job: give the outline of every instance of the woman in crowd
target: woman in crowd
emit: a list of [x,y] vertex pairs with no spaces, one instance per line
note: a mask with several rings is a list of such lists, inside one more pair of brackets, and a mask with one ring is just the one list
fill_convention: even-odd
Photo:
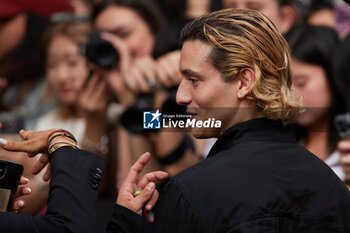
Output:
[[297,132],[300,143],[313,153],[323,160],[343,179],[344,174],[339,164],[339,153],[333,153],[339,140],[339,136],[335,129],[334,123],[335,115],[345,111],[345,104],[335,83],[332,65],[332,59],[334,51],[339,42],[336,32],[330,28],[319,26],[300,25],[294,27],[286,34],[286,38],[290,46],[293,60],[293,89],[300,95],[303,102],[303,113],[298,117],[297,124]]
[[54,95],[58,103],[57,108],[42,117],[38,120],[36,130],[43,130],[51,127],[58,128],[67,128],[75,134],[80,145],[86,149],[104,154],[106,153],[104,137],[105,133],[106,109],[109,92],[106,81],[93,74],[90,77],[89,70],[86,58],[81,53],[80,45],[86,44],[90,30],[89,23],[62,22],[52,25],[48,31],[45,38],[46,48],[46,74],[49,85],[49,92]]
[[[153,93],[155,84],[168,88],[176,87],[181,79],[181,75],[179,72],[179,67],[180,51],[169,52],[159,57],[154,56],[158,43],[156,35],[162,27],[162,16],[155,5],[153,5],[148,2],[133,0],[124,0],[122,1],[105,1],[96,7],[93,15],[95,27],[100,31],[109,33],[102,34],[103,38],[111,42],[116,48],[120,56],[119,63],[111,70],[104,73],[106,79],[110,80],[111,86],[118,100],[124,108],[132,105],[139,94]],[[128,169],[138,156],[145,151],[154,149],[156,158],[166,157],[177,149],[185,140],[185,134],[181,133],[162,133],[158,134],[153,137],[148,137],[131,135],[123,132],[130,144],[123,152],[119,153],[120,157],[119,166],[121,173],[125,175]],[[193,156],[192,148],[185,148],[185,151],[170,165],[178,164],[170,170],[178,171],[199,161],[198,156],[194,160],[186,158]],[[160,108],[167,95],[167,91],[155,93],[154,105],[149,107]],[[149,167],[150,171],[155,169],[160,166],[154,163]],[[164,169],[170,168],[168,163]],[[139,144],[137,148],[131,145]]]
[[[115,195],[115,178],[114,156],[113,151],[109,153],[109,147],[107,134],[106,115],[107,103],[109,96],[109,90],[106,80],[101,79],[96,73],[90,72],[86,58],[81,53],[81,47],[87,43],[89,33],[91,28],[90,23],[69,21],[64,21],[52,25],[45,34],[46,62],[46,75],[48,83],[47,95],[53,96],[57,103],[56,108],[39,118],[35,130],[46,130],[50,128],[60,128],[67,129],[75,135],[79,145],[84,149],[95,152],[104,156],[108,157],[108,172],[104,177],[103,187],[102,192],[107,195]],[[37,185],[43,182],[39,179],[34,180],[33,184]],[[47,190],[48,183],[40,185]],[[48,195],[47,191],[42,193],[46,199]],[[42,202],[45,208],[45,202]]]
[[[350,33],[339,45],[336,52],[334,64],[335,64],[335,71],[337,83],[339,88],[343,94],[346,102],[346,109],[348,116],[350,113],[350,66],[349,68],[350,60]],[[350,134],[350,123],[348,117],[347,122],[347,127],[345,127],[344,136],[343,140],[338,143],[338,150],[340,154],[340,163],[345,174],[345,183],[350,190],[350,142],[349,138]]]
[[49,20],[52,15],[58,12],[70,12],[73,10],[69,0],[60,0],[46,1],[40,0],[23,2],[8,0],[2,0],[0,3],[0,87],[1,104],[0,109],[8,111],[16,111],[16,114],[24,115],[26,119],[26,127],[32,128],[38,117],[52,108],[52,102],[48,101],[43,102],[41,98],[45,89],[44,74],[44,60],[45,53],[41,43],[43,34],[49,24]]
[[308,24],[318,26],[327,26],[333,28],[337,27],[336,26],[336,19],[334,9],[334,1],[326,0],[319,0],[315,1],[313,0],[308,7],[308,9],[305,16],[305,20]]
[[222,0],[223,8],[234,8],[249,9],[256,10],[266,15],[279,29],[282,33],[286,33],[293,25],[298,19],[298,14],[295,5],[294,0]]

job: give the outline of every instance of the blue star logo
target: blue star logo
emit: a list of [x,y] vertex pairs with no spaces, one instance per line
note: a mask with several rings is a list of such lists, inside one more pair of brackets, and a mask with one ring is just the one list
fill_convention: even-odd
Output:
[[143,115],[143,128],[146,129],[160,129],[161,124],[160,116],[161,118],[162,113],[159,112],[159,110],[155,111],[145,111]]

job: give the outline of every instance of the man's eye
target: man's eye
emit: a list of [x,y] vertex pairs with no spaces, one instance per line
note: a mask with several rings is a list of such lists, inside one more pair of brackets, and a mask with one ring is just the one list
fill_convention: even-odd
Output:
[[190,78],[189,81],[193,84],[197,83],[199,81],[196,79]]

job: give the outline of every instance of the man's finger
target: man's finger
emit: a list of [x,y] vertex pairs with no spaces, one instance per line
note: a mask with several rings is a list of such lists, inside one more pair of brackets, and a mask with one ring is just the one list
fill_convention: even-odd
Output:
[[151,182],[148,184],[147,184],[146,188],[142,190],[142,191],[135,199],[135,205],[138,207],[142,208],[145,204],[146,203],[150,200],[155,190],[155,183]]
[[145,206],[145,207],[147,211],[151,211],[153,207],[154,207],[158,200],[159,196],[159,194],[157,190],[154,190],[153,194],[150,199]]
[[168,177],[168,173],[161,171],[157,171],[149,173],[148,173],[142,177],[142,178],[138,183],[137,185],[141,190],[144,189],[147,184],[151,182],[156,182],[160,180],[166,179]]
[[132,184],[136,183],[137,180],[139,175],[143,169],[150,159],[151,158],[151,154],[148,152],[147,152],[142,155],[130,169],[125,179],[124,183]]

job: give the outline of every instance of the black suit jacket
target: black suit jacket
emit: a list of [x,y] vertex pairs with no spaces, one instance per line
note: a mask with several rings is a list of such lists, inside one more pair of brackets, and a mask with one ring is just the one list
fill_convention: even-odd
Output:
[[98,189],[105,163],[105,159],[102,157],[87,151],[77,150],[70,147],[62,147],[53,153],[51,159],[51,175],[50,190],[48,202],[48,208],[45,215],[38,216],[10,213],[0,213],[0,233],[92,233],[94,228],[95,216],[95,205],[98,194]]
[[207,159],[177,175],[165,186],[160,194],[160,198],[155,209],[155,220],[153,224],[127,209],[120,206],[116,206],[113,218],[108,227],[108,232],[118,232],[217,233],[266,233],[270,232],[289,233],[350,233],[350,193],[342,182],[325,163],[297,143],[293,131],[290,127],[285,127],[278,121],[272,121],[265,119],[254,119],[239,124],[229,129],[220,137],[211,150]]

